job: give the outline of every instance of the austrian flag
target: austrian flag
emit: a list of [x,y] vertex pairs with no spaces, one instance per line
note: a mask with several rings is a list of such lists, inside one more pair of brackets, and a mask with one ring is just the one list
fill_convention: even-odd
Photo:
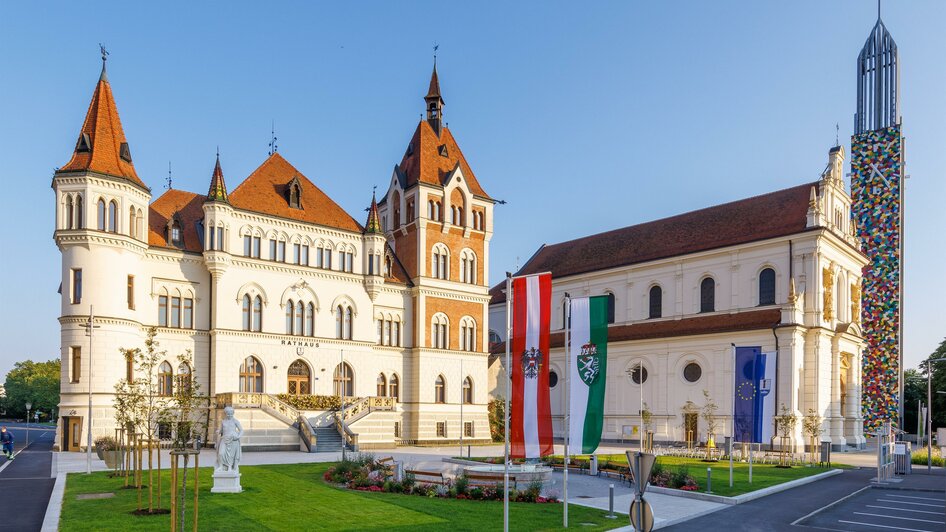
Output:
[[511,457],[516,458],[536,458],[552,454],[553,448],[550,403],[549,372],[549,339],[551,304],[551,274],[540,274],[533,276],[514,278],[512,282],[513,294],[513,329],[511,350],[512,384],[511,426],[510,431]]

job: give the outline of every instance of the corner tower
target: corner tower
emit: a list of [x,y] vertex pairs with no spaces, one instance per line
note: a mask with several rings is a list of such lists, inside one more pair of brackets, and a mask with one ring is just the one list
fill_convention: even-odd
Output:
[[857,58],[857,108],[851,146],[851,180],[852,214],[859,240],[869,260],[862,277],[862,325],[867,344],[863,357],[863,385],[862,408],[866,431],[875,431],[888,421],[899,427],[902,421],[901,381],[902,377],[902,336],[901,315],[902,293],[902,222],[904,153],[899,110],[899,59],[897,46],[881,19],[878,10],[878,19]]
[[[412,284],[413,331],[412,376],[404,403],[410,421],[403,437],[420,441],[437,439],[433,427],[443,428],[448,438],[458,437],[461,429],[466,439],[483,440],[489,439],[486,411],[487,395],[488,319],[489,284],[487,277],[494,200],[483,189],[450,130],[442,120],[443,105],[438,74],[435,65],[425,97],[426,116],[418,124],[399,164],[395,165],[388,189],[379,202],[378,209],[382,229]],[[422,406],[437,403],[448,405],[438,414]],[[436,387],[436,382],[453,382],[452,387]],[[446,396],[434,396],[439,388]],[[464,412],[462,428],[460,412]]]

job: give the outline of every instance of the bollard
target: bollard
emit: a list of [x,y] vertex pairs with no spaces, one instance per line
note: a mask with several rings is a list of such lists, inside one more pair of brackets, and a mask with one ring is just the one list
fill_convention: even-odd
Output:
[[617,517],[614,513],[614,484],[609,484],[609,512],[606,517],[610,519],[614,519]]
[[711,486],[711,475],[712,469],[709,467],[707,467],[707,487],[706,492],[708,493],[712,493]]

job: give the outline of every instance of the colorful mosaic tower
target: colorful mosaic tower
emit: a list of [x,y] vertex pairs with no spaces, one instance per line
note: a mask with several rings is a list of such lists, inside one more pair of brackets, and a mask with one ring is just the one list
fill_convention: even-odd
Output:
[[899,59],[896,44],[879,17],[858,57],[858,97],[854,133],[851,146],[852,174],[851,182],[852,212],[858,236],[869,261],[863,272],[862,281],[861,324],[866,343],[862,366],[863,387],[862,408],[866,432],[874,432],[888,421],[897,427],[900,421],[901,341],[902,256],[903,144],[899,111]]

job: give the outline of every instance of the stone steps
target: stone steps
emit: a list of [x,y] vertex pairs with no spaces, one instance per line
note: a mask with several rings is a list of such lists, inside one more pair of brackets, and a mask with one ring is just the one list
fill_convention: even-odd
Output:
[[325,452],[340,451],[342,448],[342,439],[340,435],[334,427],[316,427],[314,431],[316,438],[316,452]]
[[242,439],[242,449],[249,452],[262,451],[299,450],[300,440],[298,429],[290,425],[260,409],[254,408],[239,408],[235,410],[234,417],[239,420],[243,427],[244,433]]

